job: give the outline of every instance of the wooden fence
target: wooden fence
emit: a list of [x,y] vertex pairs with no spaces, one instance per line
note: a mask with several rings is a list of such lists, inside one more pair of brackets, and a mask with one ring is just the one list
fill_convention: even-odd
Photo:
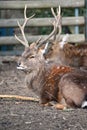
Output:
[[[34,9],[32,8],[36,9],[38,8],[42,9],[45,8],[49,8],[53,7],[55,8],[59,6],[60,4],[61,8],[78,8],[78,9],[82,7],[85,7],[85,0],[64,0],[66,1],[62,0],[32,0],[30,1],[0,1],[0,11],[3,10],[19,10],[24,9],[25,4],[27,4],[27,5],[29,9]],[[74,17],[71,16],[67,17],[63,17],[62,20],[62,26],[78,26],[76,25],[80,26],[85,25],[85,17],[83,16],[76,16],[78,17],[72,16]],[[40,27],[45,26],[47,27],[48,26],[52,26],[50,22],[49,21],[49,20],[53,20],[53,18],[50,18],[47,17],[43,18],[34,18],[30,20],[27,24],[27,26],[38,27],[36,26]],[[11,18],[9,19],[0,19],[0,28],[4,27],[7,28],[16,28],[18,26],[17,23],[17,18]],[[20,44],[15,38],[14,36],[1,36],[0,39],[0,45],[15,45]],[[70,34],[69,42],[70,40],[70,42],[81,43],[85,41],[85,33],[83,34],[84,33],[80,34],[80,33],[78,34]],[[41,35],[37,34],[38,35],[31,35],[27,37],[29,42],[32,42],[37,40]],[[23,18],[21,18],[19,20],[21,24],[23,22]],[[43,37],[45,37],[48,35],[43,35]],[[11,54],[13,53],[8,53]],[[5,52],[4,53],[5,55]]]

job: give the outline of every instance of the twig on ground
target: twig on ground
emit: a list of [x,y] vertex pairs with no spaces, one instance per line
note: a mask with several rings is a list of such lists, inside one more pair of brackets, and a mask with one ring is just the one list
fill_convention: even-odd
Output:
[[16,95],[0,95],[0,98],[7,98],[19,100],[30,101],[40,102],[39,101],[39,99],[37,98],[29,97]]

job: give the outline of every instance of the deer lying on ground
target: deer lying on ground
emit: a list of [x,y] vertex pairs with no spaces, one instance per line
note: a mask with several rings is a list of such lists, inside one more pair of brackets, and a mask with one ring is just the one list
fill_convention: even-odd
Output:
[[[25,44],[25,50],[22,55],[18,62],[18,64],[17,69],[22,70],[26,73],[25,82],[29,89],[30,89],[39,95],[40,99],[40,103],[44,105],[51,103],[51,101],[56,101],[57,103],[57,104],[53,106],[57,107],[55,108],[62,109],[70,107],[72,108],[80,107],[84,108],[87,104],[86,99],[87,101],[87,73],[78,69],[72,68],[73,67],[63,65],[59,66],[55,64],[52,66],[51,66],[47,63],[46,62],[43,51],[40,49],[39,48],[37,44],[33,43],[29,46],[28,43],[27,39],[25,37],[24,31],[25,21],[22,27],[19,23],[19,27],[20,27],[24,40],[25,41],[20,40],[16,35],[16,39],[22,43],[24,46]],[[25,7],[25,11],[26,13],[26,9]],[[25,17],[26,19],[26,16]]]
[[27,85],[29,89],[31,89],[37,94],[40,96],[40,103],[45,105],[46,104],[52,101],[57,101],[55,102],[60,103],[56,106],[59,110],[61,106],[63,110],[66,107],[84,107],[85,102],[87,98],[87,73],[83,71],[71,68],[72,67],[64,66],[54,66],[50,68],[46,63],[42,52],[41,51],[36,49],[36,53],[34,50],[34,53],[29,50],[25,50],[20,60],[17,68],[21,70],[25,71],[26,75],[25,82],[26,80],[26,85]]
[[49,53],[45,55],[47,56],[45,56],[49,63],[52,62],[53,62],[59,65],[66,65],[74,67],[87,67],[87,44],[83,44],[75,45],[68,43],[69,34],[67,34],[63,37],[62,41],[60,41],[57,39],[55,39],[52,43],[51,49],[47,52]]
[[[46,104],[50,102],[51,101],[55,101],[63,105],[61,108],[70,107],[79,107],[84,106],[83,103],[85,102],[87,94],[87,73],[80,70],[76,70],[70,67],[66,66],[56,66],[49,68],[48,64],[46,64],[43,54],[40,51],[36,50],[36,54],[34,50],[34,53],[33,53],[28,50],[29,51],[24,51],[24,53],[19,61],[19,64],[17,68],[22,70],[26,72],[26,79],[25,77],[26,85],[27,85],[29,89],[31,89],[37,94],[40,96],[41,104]],[[63,104],[62,101],[62,100],[66,100],[64,101],[65,103]],[[56,107],[59,108],[60,105]]]
[[63,43],[64,38],[66,39],[67,38],[68,40],[68,34],[63,38],[63,39],[62,41],[58,43],[54,42],[54,43],[52,47],[50,55],[47,57],[49,60],[50,61],[54,61],[52,62],[56,61],[60,61],[60,64],[65,65],[67,65],[75,67],[87,67],[87,45],[85,44],[75,45],[69,44],[69,43],[64,41]]

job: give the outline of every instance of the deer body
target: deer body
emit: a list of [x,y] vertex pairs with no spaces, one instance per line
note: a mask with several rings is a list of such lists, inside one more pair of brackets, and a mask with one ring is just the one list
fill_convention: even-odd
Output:
[[86,44],[78,45],[72,45],[68,43],[65,43],[61,48],[61,41],[60,44],[56,42],[54,42],[54,44],[52,46],[51,53],[49,54],[47,54],[46,60],[47,58],[49,63],[51,62],[55,63],[59,65],[66,65],[74,67],[80,67],[82,66],[87,67],[87,46]]
[[83,102],[87,100],[87,73],[85,73],[81,71],[82,72],[77,71],[77,72],[75,71],[64,75],[61,79],[59,83],[59,92],[61,96],[62,94],[62,98],[61,97],[60,101],[62,100],[63,97],[64,98],[66,103],[68,107],[82,107]]
[[[25,51],[20,60],[20,64],[18,68],[20,69],[21,68],[26,72],[26,76],[25,78],[26,84],[30,90],[31,89],[40,97],[40,101],[42,105],[43,103],[44,105],[52,101],[56,101],[56,102],[61,104],[67,107],[81,107],[84,101],[86,101],[87,97],[87,73],[78,69],[79,70],[66,66],[51,66],[48,64],[47,64],[41,51],[36,50],[36,54],[34,50],[34,54],[30,52],[32,51],[27,52]],[[63,100],[64,102],[64,103],[62,102]]]
[[[27,18],[26,15],[26,8],[25,6],[24,15],[25,17],[25,21],[22,26],[21,26],[19,22],[18,23],[19,27],[21,30],[23,37],[24,40],[23,41],[17,36],[15,36],[18,41],[25,45],[25,50],[20,59],[19,58],[18,66],[17,68],[26,72],[25,82],[29,89],[31,89],[40,96],[41,104],[45,104],[51,102],[51,101],[55,101],[61,105],[57,106],[58,110],[59,108],[62,104],[62,108],[67,107],[82,107],[86,105],[87,107],[87,103],[85,103],[87,99],[87,72],[81,70],[73,69],[70,67],[64,65],[70,65],[71,63],[71,58],[73,57],[73,53],[76,56],[80,55],[79,54],[79,50],[77,54],[76,51],[72,52],[71,51],[72,46],[67,45],[69,44],[65,44],[66,42],[67,36],[65,37],[56,49],[55,48],[57,46],[54,46],[53,57],[53,62],[55,58],[55,61],[52,65],[47,62],[44,57],[44,53],[45,51],[40,50],[36,43],[32,43],[29,47],[29,45],[24,33],[24,29],[25,25],[29,19],[33,17],[32,15],[30,18]],[[57,33],[57,29],[59,28],[59,35],[60,33],[61,28],[60,23],[60,6],[59,9],[59,13],[57,8],[57,17],[52,8],[52,14],[53,14],[55,18],[54,24],[53,22],[54,28],[52,32],[49,36],[49,37],[44,40],[40,41],[39,39],[40,45],[45,42],[56,33]],[[58,47],[59,50],[57,50]],[[69,51],[69,56],[68,54]],[[67,50],[68,48],[68,52]]]
[[54,43],[52,47],[52,49],[51,54],[46,57],[46,58],[48,61],[48,63],[51,63],[59,65],[70,65],[71,64],[71,60],[68,56],[67,58],[64,51],[61,47],[60,49],[60,45],[56,43]]
[[65,44],[65,45],[63,49],[63,50],[65,53],[66,57],[69,57],[72,61],[72,65],[76,66],[77,64],[77,67],[83,66],[87,66],[87,61],[86,63],[87,55],[87,45],[85,44],[80,45],[82,44],[79,45],[75,45]]

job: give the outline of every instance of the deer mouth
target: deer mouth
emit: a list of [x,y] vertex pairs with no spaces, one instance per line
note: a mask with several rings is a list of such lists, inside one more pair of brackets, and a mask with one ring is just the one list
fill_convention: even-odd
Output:
[[25,66],[19,65],[21,66],[17,66],[17,69],[22,70],[26,70],[28,68]]
[[33,71],[25,66],[20,66],[22,65],[18,66],[17,65],[17,69],[25,72],[30,73]]

